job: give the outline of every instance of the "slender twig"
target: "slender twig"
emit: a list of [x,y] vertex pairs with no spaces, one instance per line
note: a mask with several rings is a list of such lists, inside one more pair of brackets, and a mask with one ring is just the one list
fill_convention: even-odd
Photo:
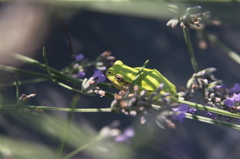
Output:
[[74,113],[74,111],[73,111],[77,105],[78,102],[80,98],[79,94],[76,94],[73,98],[70,105],[71,106],[71,110],[73,110],[69,112],[68,117],[67,123],[64,134],[59,144],[58,151],[57,150],[57,155],[56,159],[62,158],[61,157],[63,152],[65,148],[66,142],[68,137],[70,126],[71,121]]
[[203,30],[203,32],[206,38],[210,41],[215,44],[221,49],[234,61],[239,64],[240,64],[240,55],[236,52],[231,49],[225,44],[221,41],[214,35],[205,30]]
[[76,109],[66,108],[58,108],[54,107],[42,106],[26,106],[26,108],[35,108],[45,110],[51,110],[60,111],[75,112],[83,112],[87,113],[100,112],[111,112],[111,108],[80,108]]
[[222,115],[235,118],[240,118],[240,114],[235,113],[231,113],[231,112],[220,109],[215,108],[199,104],[187,101],[182,100],[178,100],[178,102],[188,104],[189,106],[190,107],[195,108],[197,109],[206,111]]
[[[57,76],[57,78],[62,79],[66,81],[70,82],[76,85],[81,85],[83,80],[81,79],[77,79],[64,74],[53,68],[49,67],[49,69],[51,72],[51,73],[55,75],[55,79]],[[25,56],[18,54],[17,54],[12,55],[17,59],[21,61],[25,62],[34,66],[40,69],[47,71],[46,68],[45,64],[43,64],[38,61],[33,59],[26,56]],[[102,82],[97,85],[106,87],[110,88],[113,88],[113,85],[109,83],[103,82]],[[1,66],[0,68],[1,70]]]
[[45,47],[43,47],[42,54],[43,54],[43,58],[45,63],[47,72],[48,72],[49,76],[52,81],[55,81],[52,76],[51,72],[50,72],[48,63],[46,53]]
[[[24,106],[22,105],[18,108],[27,108],[31,110],[33,109],[48,110],[60,111],[73,112],[91,113],[104,112],[112,112],[112,109],[110,108],[81,108],[77,109],[67,108],[62,108],[46,106]],[[223,122],[224,121],[215,120],[208,118],[200,116],[189,114],[187,112],[187,118],[196,120],[207,123],[212,124],[219,125],[235,129],[240,130],[240,126],[235,124]],[[187,104],[191,107],[212,112],[223,115],[236,118],[240,118],[240,115],[238,114],[232,113],[222,110],[210,107],[205,106],[198,104],[186,101],[179,101],[179,102]],[[15,104],[13,105],[0,105],[0,109],[16,109],[16,105]],[[79,148],[80,150],[84,148]],[[193,106],[194,104],[195,106],[195,107]],[[79,150],[78,151],[79,153]]]
[[15,76],[16,90],[16,102],[19,98],[19,83],[18,78],[19,77]]
[[[84,112],[88,113],[99,112],[110,112],[112,111],[111,108],[80,108],[76,109],[66,108],[53,107],[49,106],[34,106],[26,105],[22,105],[18,107],[21,108],[36,109],[47,110],[62,111],[69,112],[73,111],[74,112]],[[0,109],[16,109],[16,104],[12,104],[14,105],[0,105]]]
[[234,129],[239,130],[240,130],[240,125],[234,124],[227,122],[216,120],[205,117],[200,116],[188,113],[184,113],[186,114],[186,118],[195,120],[211,124],[223,126]]
[[[37,78],[32,80],[18,81],[19,86],[20,85],[29,84],[35,83],[48,81],[48,79],[41,78]],[[10,83],[0,84],[0,88],[5,87],[16,86],[16,82],[12,82]]]
[[65,33],[67,37],[69,44],[70,51],[70,55],[71,59],[74,59],[75,55],[75,52],[73,50],[71,39],[68,32],[65,24],[59,11],[58,12],[59,18],[63,27]]
[[[70,108],[62,108],[46,106],[33,106],[25,105],[27,106],[21,105],[21,108],[37,109],[48,110],[62,111],[66,111],[71,112],[69,111],[80,112],[111,112],[111,108],[85,108],[73,109],[73,110]],[[179,100],[178,101],[178,102],[188,104],[190,107],[195,108],[197,109],[206,111],[211,112],[218,114],[235,118],[240,118],[240,114],[228,112],[228,111],[223,110],[199,104],[187,101]],[[16,107],[15,103],[14,105],[0,105],[0,109],[15,109]]]
[[82,93],[81,90],[71,87],[65,84],[60,82],[56,82],[57,84],[67,89],[80,93]]
[[82,146],[81,146],[75,150],[64,157],[61,159],[70,159],[71,158],[78,153],[87,148],[94,144],[96,144],[96,142],[101,141],[102,138],[101,138],[98,136],[93,139],[93,140],[86,144]]
[[198,66],[195,56],[192,46],[191,40],[189,35],[189,31],[188,28],[183,28],[184,37],[187,45],[188,51],[190,58],[192,66],[194,70],[194,72],[198,72]]
[[16,73],[26,75],[28,76],[42,78],[49,79],[49,76],[45,74],[33,72],[32,71],[28,71],[14,67],[2,65],[0,65],[0,70],[2,70],[8,72]]
[[[47,71],[46,66],[46,65],[41,63],[38,61],[33,59],[26,56],[25,56],[18,54],[14,54],[13,56],[17,59],[21,61],[25,62],[34,66],[40,69]],[[48,68],[51,73],[54,74],[61,79],[63,79],[63,80],[71,82],[77,85],[81,84],[82,80],[80,79],[76,79],[66,75],[53,68],[50,67]]]
[[[8,72],[17,73],[29,76],[38,77],[40,78],[38,79],[30,80],[21,82],[20,80],[19,83],[20,84],[25,84],[37,82],[41,82],[45,81],[50,80],[50,78],[49,76],[45,74],[28,71],[24,70],[9,66],[0,65],[0,70],[3,70]],[[50,67],[48,67],[48,72],[51,72],[51,77],[54,78],[53,82],[55,82],[64,87],[71,90],[81,93],[80,91],[64,84],[58,81],[61,80],[62,80],[74,83],[76,85],[80,85],[82,84],[82,80],[80,79],[76,79],[66,75]],[[37,61],[30,58],[28,58],[24,59],[25,56],[21,56],[21,54],[18,58],[22,59],[22,61],[32,64],[33,62],[35,67],[36,65],[37,67],[46,71],[47,71],[46,66]],[[102,86],[103,86],[111,88],[113,87],[112,84],[103,82],[102,82],[97,85]],[[0,84],[0,87],[14,86],[16,85],[15,81],[14,83],[2,84]],[[105,91],[105,96],[108,97],[113,98],[113,97],[112,93]],[[54,73],[56,74],[53,74]]]

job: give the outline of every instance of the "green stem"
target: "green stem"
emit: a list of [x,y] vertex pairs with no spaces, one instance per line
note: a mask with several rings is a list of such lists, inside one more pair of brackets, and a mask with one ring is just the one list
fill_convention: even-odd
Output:
[[231,113],[231,112],[220,109],[215,108],[199,104],[187,101],[182,100],[178,100],[178,102],[186,104],[188,104],[190,107],[195,108],[197,109],[206,111],[218,114],[231,117],[236,118],[240,118],[240,114],[235,113]]
[[[46,65],[41,63],[38,61],[33,59],[26,56],[25,56],[18,54],[14,54],[13,56],[17,59],[24,62],[32,65],[36,67],[45,71],[47,71]],[[81,85],[83,81],[82,79],[77,79],[64,74],[61,72],[53,68],[49,67],[48,66],[49,71],[53,74],[54,74],[58,77],[64,80],[72,83],[76,85]],[[114,88],[112,84],[103,82],[102,82],[97,85],[102,86],[103,86],[111,88]]]
[[78,153],[87,148],[99,141],[102,139],[97,136],[95,139],[92,139],[94,140],[78,148],[61,159],[70,159],[71,158]]
[[16,87],[16,101],[18,101],[19,97],[19,82],[17,76],[15,78],[16,83],[15,81]]
[[[71,112],[69,111],[78,112],[111,112],[111,108],[82,108],[76,109],[66,108],[62,108],[46,106],[30,106],[26,105],[28,106],[20,106],[19,108],[39,109],[46,110],[64,111]],[[235,118],[240,118],[240,114],[235,113],[231,113],[227,111],[203,105],[187,101],[182,100],[178,100],[178,102],[188,104],[190,107],[195,108],[197,109],[206,111],[218,114]],[[0,109],[16,109],[16,105],[0,105]]]
[[36,60],[30,58],[19,54],[14,54],[13,56],[17,59],[21,61],[25,62],[34,66],[45,71],[46,71],[50,70],[49,71],[54,74],[58,77],[66,81],[73,83],[77,85],[81,85],[81,84],[83,80],[79,79],[76,79],[66,75],[61,72],[60,72],[57,70],[50,67],[46,68],[46,65],[41,63]]
[[[88,113],[97,112],[111,112],[111,108],[81,108],[77,109],[65,108],[52,107],[48,106],[31,106],[27,105],[25,106],[22,105],[18,107],[21,108],[35,109],[48,110],[61,111],[72,112],[70,111],[75,112],[87,112],[85,113],[90,112]],[[15,104],[13,105],[0,105],[0,109],[16,109],[16,105]]]
[[81,90],[73,88],[65,84],[60,82],[56,82],[57,84],[65,88],[76,92],[81,93]]
[[214,35],[205,30],[203,30],[203,32],[206,38],[210,41],[215,44],[220,48],[234,61],[239,64],[240,64],[240,58],[239,54],[234,51],[231,49],[221,41]]
[[[91,113],[102,112],[112,112],[111,109],[112,108],[81,108],[77,109],[67,108],[61,108],[45,106],[22,106],[18,108],[22,108],[34,109],[49,110],[59,111],[76,112]],[[186,118],[191,119],[192,119],[207,123],[212,124],[223,126],[235,129],[240,130],[240,126],[238,125],[229,123],[204,117],[186,113]],[[240,115],[238,114],[231,113],[226,111],[198,104],[186,101],[179,101],[179,102],[187,104],[191,107],[207,111],[212,112],[223,115],[231,117],[240,118]],[[3,109],[17,109],[16,105],[0,105],[0,110]],[[88,144],[81,147],[74,151],[72,155],[74,155],[84,149],[87,148],[90,144],[88,146]],[[65,157],[66,158],[68,155]]]
[[8,72],[16,73],[25,75],[29,76],[42,78],[49,79],[49,76],[45,74],[32,72],[33,71],[28,71],[13,67],[9,66],[0,65],[0,70],[2,70]]
[[[70,111],[68,115],[67,125],[65,131],[65,132],[59,144],[59,145],[56,158],[57,159],[61,158],[63,152],[65,148],[66,142],[68,137],[70,126],[70,125],[73,115],[74,112],[72,111]],[[79,94],[76,94],[73,98],[70,105],[71,106],[71,110],[74,110],[77,105],[77,104],[80,99],[80,98]]]
[[191,63],[193,68],[195,72],[198,72],[199,68],[198,70],[198,66],[195,56],[192,46],[191,41],[189,34],[189,32],[187,28],[183,28],[184,37],[187,45],[189,56],[190,54]]
[[240,130],[240,125],[233,124],[228,122],[225,122],[221,121],[208,118],[196,115],[195,115],[188,113],[184,113],[186,114],[186,118],[195,120],[207,123],[212,124],[223,126],[234,129],[239,130]]
[[[71,90],[73,90],[80,93],[79,90],[72,88],[68,86],[56,81],[62,80],[70,82],[78,86],[80,86],[81,85],[83,80],[81,79],[76,79],[62,73],[48,66],[45,65],[47,64],[43,64],[35,60],[22,55],[17,54],[13,55],[18,59],[22,61],[33,65],[48,72],[51,77],[51,78],[47,75],[24,70],[13,67],[8,66],[0,65],[0,70],[4,70],[5,71],[14,73],[18,73],[34,77],[45,78],[37,81],[44,81],[44,79],[51,80],[54,82],[56,82],[62,86]],[[111,88],[113,88],[113,84],[103,82],[98,84],[99,86],[103,86]],[[112,93],[105,91],[105,96],[108,97],[113,98],[113,97]],[[8,86],[6,85],[11,86],[15,84],[6,84],[8,85],[2,84],[0,87],[5,87]],[[31,81],[32,82],[35,82],[33,81],[35,80]],[[19,82],[20,84],[22,83],[20,82]],[[44,55],[45,57],[45,52]],[[46,59],[45,60],[46,62]]]
[[[35,83],[48,81],[48,79],[40,78],[35,78],[37,79],[22,81],[18,81],[18,85],[22,85],[27,84]],[[3,87],[5,87],[16,86],[16,82],[11,82],[13,83],[0,84],[0,88]]]
[[[78,89],[76,89],[65,84],[60,82],[56,82],[56,83],[65,88],[79,93],[82,93],[82,91]],[[105,91],[105,96],[111,98],[113,98],[113,94],[109,92]]]
[[43,47],[42,54],[43,54],[43,58],[45,63],[46,69],[48,73],[51,80],[51,81],[55,81],[52,76],[51,72],[50,72],[48,63],[46,53],[45,47]]
[[[3,70],[8,72],[17,73],[29,76],[38,77],[40,77],[39,78],[31,80],[23,81],[24,82],[18,81],[18,83],[19,85],[32,83],[48,81],[51,78],[47,75],[41,73],[37,73],[29,71],[24,70],[17,68],[9,66],[0,65],[0,70]],[[61,86],[70,90],[72,90],[76,92],[81,93],[81,91],[77,89],[71,88],[73,87],[67,86],[67,85],[57,81],[58,80],[52,80],[52,81],[57,83]],[[0,84],[0,89],[1,87],[16,86],[16,82],[12,82],[14,83]],[[113,98],[113,97],[112,93],[105,91],[106,93],[106,97],[108,97]],[[104,84],[103,83],[98,85],[105,85],[103,86],[109,85],[109,88],[111,84],[108,83]],[[81,84],[79,80],[78,82],[78,85]],[[52,75],[51,76],[52,78]]]

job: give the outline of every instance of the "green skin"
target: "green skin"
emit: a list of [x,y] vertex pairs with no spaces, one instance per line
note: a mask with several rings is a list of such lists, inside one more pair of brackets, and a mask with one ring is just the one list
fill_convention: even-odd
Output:
[[[163,92],[168,92],[172,95],[176,95],[177,91],[175,85],[174,85],[158,71],[156,69],[152,69],[144,68],[143,72],[141,74],[136,83],[138,86],[140,90],[147,90],[149,94],[154,93],[161,83],[164,83]],[[137,67],[133,68],[128,66],[124,64],[123,63],[123,62],[119,60],[115,62],[113,66],[109,68],[106,72],[106,77],[113,83],[116,88],[121,90],[125,90],[129,89],[138,72],[141,68],[142,67]]]

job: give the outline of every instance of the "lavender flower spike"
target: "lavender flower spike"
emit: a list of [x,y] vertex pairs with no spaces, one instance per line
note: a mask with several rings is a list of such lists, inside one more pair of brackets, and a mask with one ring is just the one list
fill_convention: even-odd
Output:
[[240,92],[239,94],[235,94],[235,92],[232,97],[227,97],[225,101],[224,100],[224,104],[228,106],[229,107],[231,107],[235,105],[238,105],[240,101]]
[[232,88],[228,91],[231,93],[240,93],[240,84],[239,83],[235,83],[233,87],[234,88]]
[[135,134],[135,133],[134,129],[130,127],[130,128],[125,129],[123,133],[115,138],[114,140],[117,142],[128,142],[130,138],[132,138]]
[[182,120],[186,117],[185,113],[187,113],[189,109],[189,106],[186,104],[179,104],[181,105],[177,108],[173,108],[173,111],[178,112],[177,114],[172,117],[173,120],[177,120],[181,123],[185,120]]
[[97,78],[96,81],[97,83],[105,81],[106,79],[105,75],[99,70],[95,70],[94,75],[90,78],[94,78],[93,79]]
[[78,61],[80,61],[84,59],[84,55],[83,54],[79,54],[75,56],[75,60]]

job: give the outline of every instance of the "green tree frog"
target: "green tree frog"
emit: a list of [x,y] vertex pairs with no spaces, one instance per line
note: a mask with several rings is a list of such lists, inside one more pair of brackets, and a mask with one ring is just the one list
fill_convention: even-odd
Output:
[[[177,91],[175,85],[174,85],[158,71],[156,69],[152,69],[144,68],[144,69],[139,78],[137,79],[136,83],[141,91],[142,90],[147,90],[149,94],[154,92],[158,88],[161,83],[164,83],[163,92],[168,92],[172,95],[176,95]],[[116,88],[122,90],[126,90],[130,88],[133,81],[134,81],[135,77],[140,69],[141,69],[141,67],[137,67],[133,68],[126,65],[121,61],[119,60],[115,62],[113,66],[109,68],[106,72],[106,77],[113,83]]]

